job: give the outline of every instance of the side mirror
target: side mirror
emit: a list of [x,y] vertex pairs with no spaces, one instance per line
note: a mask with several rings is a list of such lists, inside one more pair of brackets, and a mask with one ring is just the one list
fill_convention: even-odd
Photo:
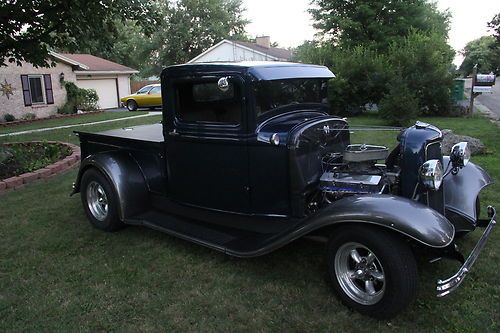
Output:
[[466,166],[470,160],[471,154],[471,152],[468,146],[468,142],[459,142],[452,147],[450,155],[450,160],[452,164],[453,168],[461,168]]

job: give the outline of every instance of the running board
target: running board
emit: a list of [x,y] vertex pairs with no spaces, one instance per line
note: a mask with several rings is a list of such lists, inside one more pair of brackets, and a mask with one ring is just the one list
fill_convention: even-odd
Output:
[[276,247],[280,247],[279,240],[284,233],[276,234],[266,234],[225,227],[218,225],[181,218],[155,210],[151,210],[132,217],[125,220],[125,223],[135,225],[141,225],[203,246],[223,252],[229,255],[240,257],[255,257],[269,252]]

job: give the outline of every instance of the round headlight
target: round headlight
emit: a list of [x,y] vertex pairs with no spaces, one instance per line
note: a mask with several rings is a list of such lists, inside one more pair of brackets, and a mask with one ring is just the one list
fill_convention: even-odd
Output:
[[471,152],[467,142],[459,142],[453,146],[451,150],[450,159],[454,168],[458,168],[465,167],[468,163],[470,160],[471,156]]
[[432,159],[434,160],[429,160],[424,163],[420,168],[420,178],[421,182],[427,189],[434,190],[438,190],[440,187],[443,179],[443,175],[444,171],[441,162],[436,159]]

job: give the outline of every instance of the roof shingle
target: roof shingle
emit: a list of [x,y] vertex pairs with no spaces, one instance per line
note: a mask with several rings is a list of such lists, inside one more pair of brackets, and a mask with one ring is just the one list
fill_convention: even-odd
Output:
[[257,44],[257,43],[238,41],[235,40],[231,41],[242,46],[250,48],[257,51],[282,60],[291,60],[292,56],[292,52],[289,50],[281,48],[273,47],[267,48]]
[[90,54],[79,54],[61,53],[63,56],[75,61],[76,61],[89,67],[88,71],[137,71],[134,69],[99,57],[94,56]]

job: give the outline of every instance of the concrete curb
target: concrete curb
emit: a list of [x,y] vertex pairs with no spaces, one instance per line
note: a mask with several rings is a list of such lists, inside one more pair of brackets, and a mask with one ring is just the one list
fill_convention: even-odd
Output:
[[[8,178],[0,181],[0,195],[11,190],[18,189],[28,184],[41,180],[45,180],[53,176],[61,174],[79,165],[81,153],[79,146],[69,143],[54,141],[44,141],[44,143],[55,143],[64,145],[68,147],[72,150],[71,154],[63,159],[58,161],[43,168],[35,171]],[[36,143],[42,141],[30,141]],[[14,143],[7,143],[4,145],[9,145]]]
[[484,114],[491,122],[497,124],[495,125],[500,125],[500,117],[498,116],[487,107],[479,102],[480,101],[475,100],[474,102],[474,106],[477,112]]

